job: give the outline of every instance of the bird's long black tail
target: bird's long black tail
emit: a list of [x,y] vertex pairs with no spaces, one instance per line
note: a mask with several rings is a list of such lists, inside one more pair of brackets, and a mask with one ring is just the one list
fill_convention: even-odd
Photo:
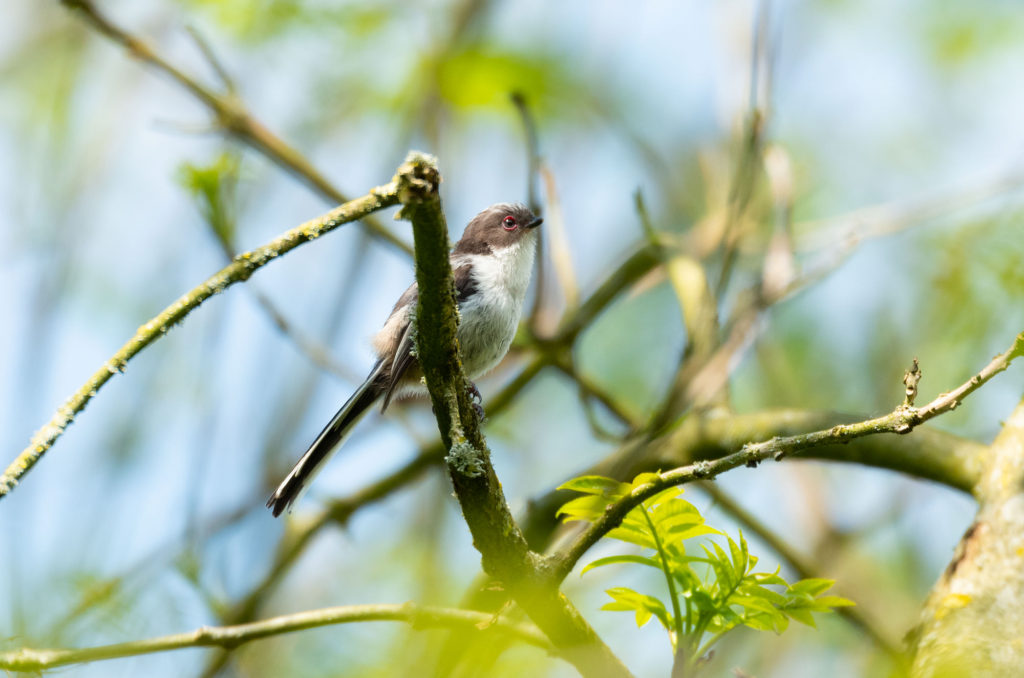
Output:
[[380,368],[379,363],[367,379],[346,402],[321,432],[268,500],[267,505],[276,517],[289,508],[305,491],[315,476],[337,450],[356,424],[383,394],[383,390],[379,382]]

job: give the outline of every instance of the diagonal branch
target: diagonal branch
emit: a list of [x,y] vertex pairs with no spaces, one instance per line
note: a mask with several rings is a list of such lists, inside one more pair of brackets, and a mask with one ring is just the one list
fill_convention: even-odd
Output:
[[433,158],[412,153],[399,171],[399,190],[403,216],[413,223],[418,291],[416,352],[432,400],[441,436],[448,453],[446,464],[476,548],[480,551],[484,570],[500,581],[512,597],[550,639],[559,652],[585,676],[630,676],[629,672],[551,580],[543,569],[544,560],[530,549],[512,517],[494,469],[471,402],[456,343],[457,315],[453,279],[448,257],[448,235],[437,189],[440,178]]
[[0,478],[0,499],[7,495],[50,448],[108,380],[115,374],[122,373],[132,358],[163,335],[209,298],[235,284],[246,280],[256,271],[285,253],[342,225],[359,219],[372,212],[397,204],[398,198],[396,181],[374,188],[366,195],[341,205],[321,216],[289,230],[263,246],[236,256],[230,264],[181,297],[144,325],[60,407],[48,423],[36,432],[29,444],[8,467]]
[[608,532],[618,526],[629,511],[666,488],[698,480],[706,480],[743,465],[754,467],[762,461],[773,459],[778,461],[799,451],[820,446],[846,442],[862,437],[882,433],[910,433],[916,426],[956,407],[962,399],[1006,369],[1014,359],[1024,354],[1024,331],[1015,338],[1009,349],[997,356],[979,372],[966,382],[952,391],[940,395],[925,406],[918,408],[902,405],[887,415],[851,424],[842,424],[826,429],[804,434],[773,438],[763,442],[746,444],[739,451],[713,461],[703,461],[662,473],[649,482],[635,488],[626,496],[610,504],[602,516],[585,530],[561,553],[550,556],[552,569],[561,582],[586,551]]
[[[222,95],[206,87],[164,58],[145,40],[129,33],[102,14],[91,0],[61,0],[62,4],[76,12],[95,30],[126,49],[130,55],[167,75],[191,94],[214,114],[218,125],[229,133],[302,181],[331,203],[337,204],[350,201],[347,197],[330,183],[299,151],[288,144],[251,115],[239,98],[230,93]],[[364,215],[360,218],[373,235],[410,255],[411,248],[378,221]],[[211,60],[219,72],[216,60]],[[207,57],[207,49],[201,48]]]
[[514,623],[501,619],[496,620],[492,614],[458,609],[422,606],[407,603],[402,605],[390,604],[345,606],[320,609],[270,618],[247,624],[219,627],[202,627],[193,631],[148,639],[80,649],[40,649],[26,648],[0,653],[0,669],[11,671],[37,672],[61,666],[156,653],[186,648],[209,647],[234,648],[246,643],[269,637],[312,628],[355,622],[386,621],[407,622],[415,628],[433,628],[442,627],[500,633],[550,651],[551,645],[540,631],[531,625]]

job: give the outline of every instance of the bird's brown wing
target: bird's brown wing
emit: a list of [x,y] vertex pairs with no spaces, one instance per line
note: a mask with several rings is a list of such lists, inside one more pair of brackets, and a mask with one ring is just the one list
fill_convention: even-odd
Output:
[[[389,380],[384,392],[382,412],[387,409],[401,381],[411,366],[415,364],[413,326],[409,320],[412,316],[411,312],[418,300],[418,286],[414,283],[404,292],[391,313],[406,312],[406,322],[399,335],[399,340],[393,355],[394,357],[390,367]],[[457,303],[461,304],[468,296],[476,292],[477,284],[472,274],[470,264],[467,263],[454,267],[453,274],[455,283]],[[407,306],[410,311],[402,311]]]

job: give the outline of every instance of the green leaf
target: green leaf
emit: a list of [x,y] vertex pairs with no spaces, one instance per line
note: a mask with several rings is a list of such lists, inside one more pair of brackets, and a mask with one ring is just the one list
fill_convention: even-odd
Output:
[[754,581],[761,585],[776,585],[789,587],[788,586],[787,582],[778,574],[779,570],[778,568],[774,573],[755,573],[751,575]]
[[716,542],[710,542],[714,550],[713,552],[705,546],[702,546],[710,559],[712,568],[715,574],[716,582],[719,590],[723,592],[734,587],[739,581],[739,577],[733,572],[729,558],[722,548]]
[[730,537],[726,535],[733,567],[735,572],[739,578],[743,577],[748,571],[748,548],[741,530],[739,533],[739,545]]
[[615,564],[632,563],[646,565],[661,570],[661,565],[657,560],[645,556],[637,555],[617,555],[598,559],[590,563],[583,568],[581,572],[581,576],[591,570],[597,568]]
[[813,628],[817,628],[813,616],[809,610],[805,608],[783,608],[783,612],[790,617],[797,621]]
[[744,617],[744,625],[756,630],[765,631],[771,631],[780,634],[788,628],[789,622],[788,618],[780,611],[776,610],[773,614],[763,613],[756,613]]
[[689,599],[696,608],[698,613],[705,614],[716,613],[719,609],[718,605],[707,591],[699,588],[684,592],[684,597]]
[[669,537],[676,541],[681,541],[704,535],[720,535],[725,534],[720,531],[707,525],[699,525],[691,526],[681,525],[671,529],[668,533]]
[[800,594],[815,597],[832,587],[835,582],[834,580],[818,578],[807,578],[799,581],[791,585],[787,592],[790,594]]
[[623,525],[609,532],[605,535],[610,538],[641,546],[645,548],[654,549],[656,548],[655,542],[649,532],[632,525]]
[[556,488],[560,490],[570,490],[586,494],[602,495],[608,497],[622,497],[631,490],[629,485],[610,478],[599,476],[582,476],[568,481]]
[[[632,490],[640,486],[648,484],[660,480],[660,474],[655,472],[648,472],[637,475],[630,484]],[[664,491],[665,492],[674,492],[677,494],[682,494],[682,488],[678,487],[674,487]]]
[[822,596],[815,599],[815,604],[826,608],[845,607],[857,605],[854,601],[838,596]]
[[202,215],[221,242],[229,244],[233,241],[236,226],[234,213],[235,191],[240,176],[240,161],[238,156],[228,153],[220,153],[208,166],[186,163],[179,168],[178,175],[179,184],[188,191],[197,204]]
[[791,599],[782,594],[770,589],[761,586],[749,578],[742,582],[737,588],[737,594],[744,595],[764,599],[777,608],[789,603]]
[[592,522],[601,517],[604,513],[608,505],[610,500],[602,496],[586,495],[571,500],[563,505],[558,511],[557,516],[561,517],[564,516],[567,521],[578,520],[582,520]]
[[653,616],[657,617],[666,630],[672,628],[671,618],[662,602],[655,597],[639,593],[623,586],[607,590],[606,593],[613,598],[613,602],[605,604],[601,609],[605,610],[622,611],[632,610],[636,612],[636,619],[638,627],[642,626]]
[[764,597],[745,595],[732,595],[729,600],[730,604],[738,605],[750,611],[766,613],[770,615],[781,615],[778,607]]

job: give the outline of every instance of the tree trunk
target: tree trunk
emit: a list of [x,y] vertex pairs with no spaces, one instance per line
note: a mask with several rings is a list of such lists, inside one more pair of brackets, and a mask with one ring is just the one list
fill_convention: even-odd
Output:
[[979,510],[975,520],[960,541],[953,559],[935,586],[925,606],[918,626],[912,634],[915,652],[912,674],[915,678],[933,678],[961,676],[1020,676],[1024,670],[1024,404],[1022,400],[994,442],[975,494],[979,502]]

